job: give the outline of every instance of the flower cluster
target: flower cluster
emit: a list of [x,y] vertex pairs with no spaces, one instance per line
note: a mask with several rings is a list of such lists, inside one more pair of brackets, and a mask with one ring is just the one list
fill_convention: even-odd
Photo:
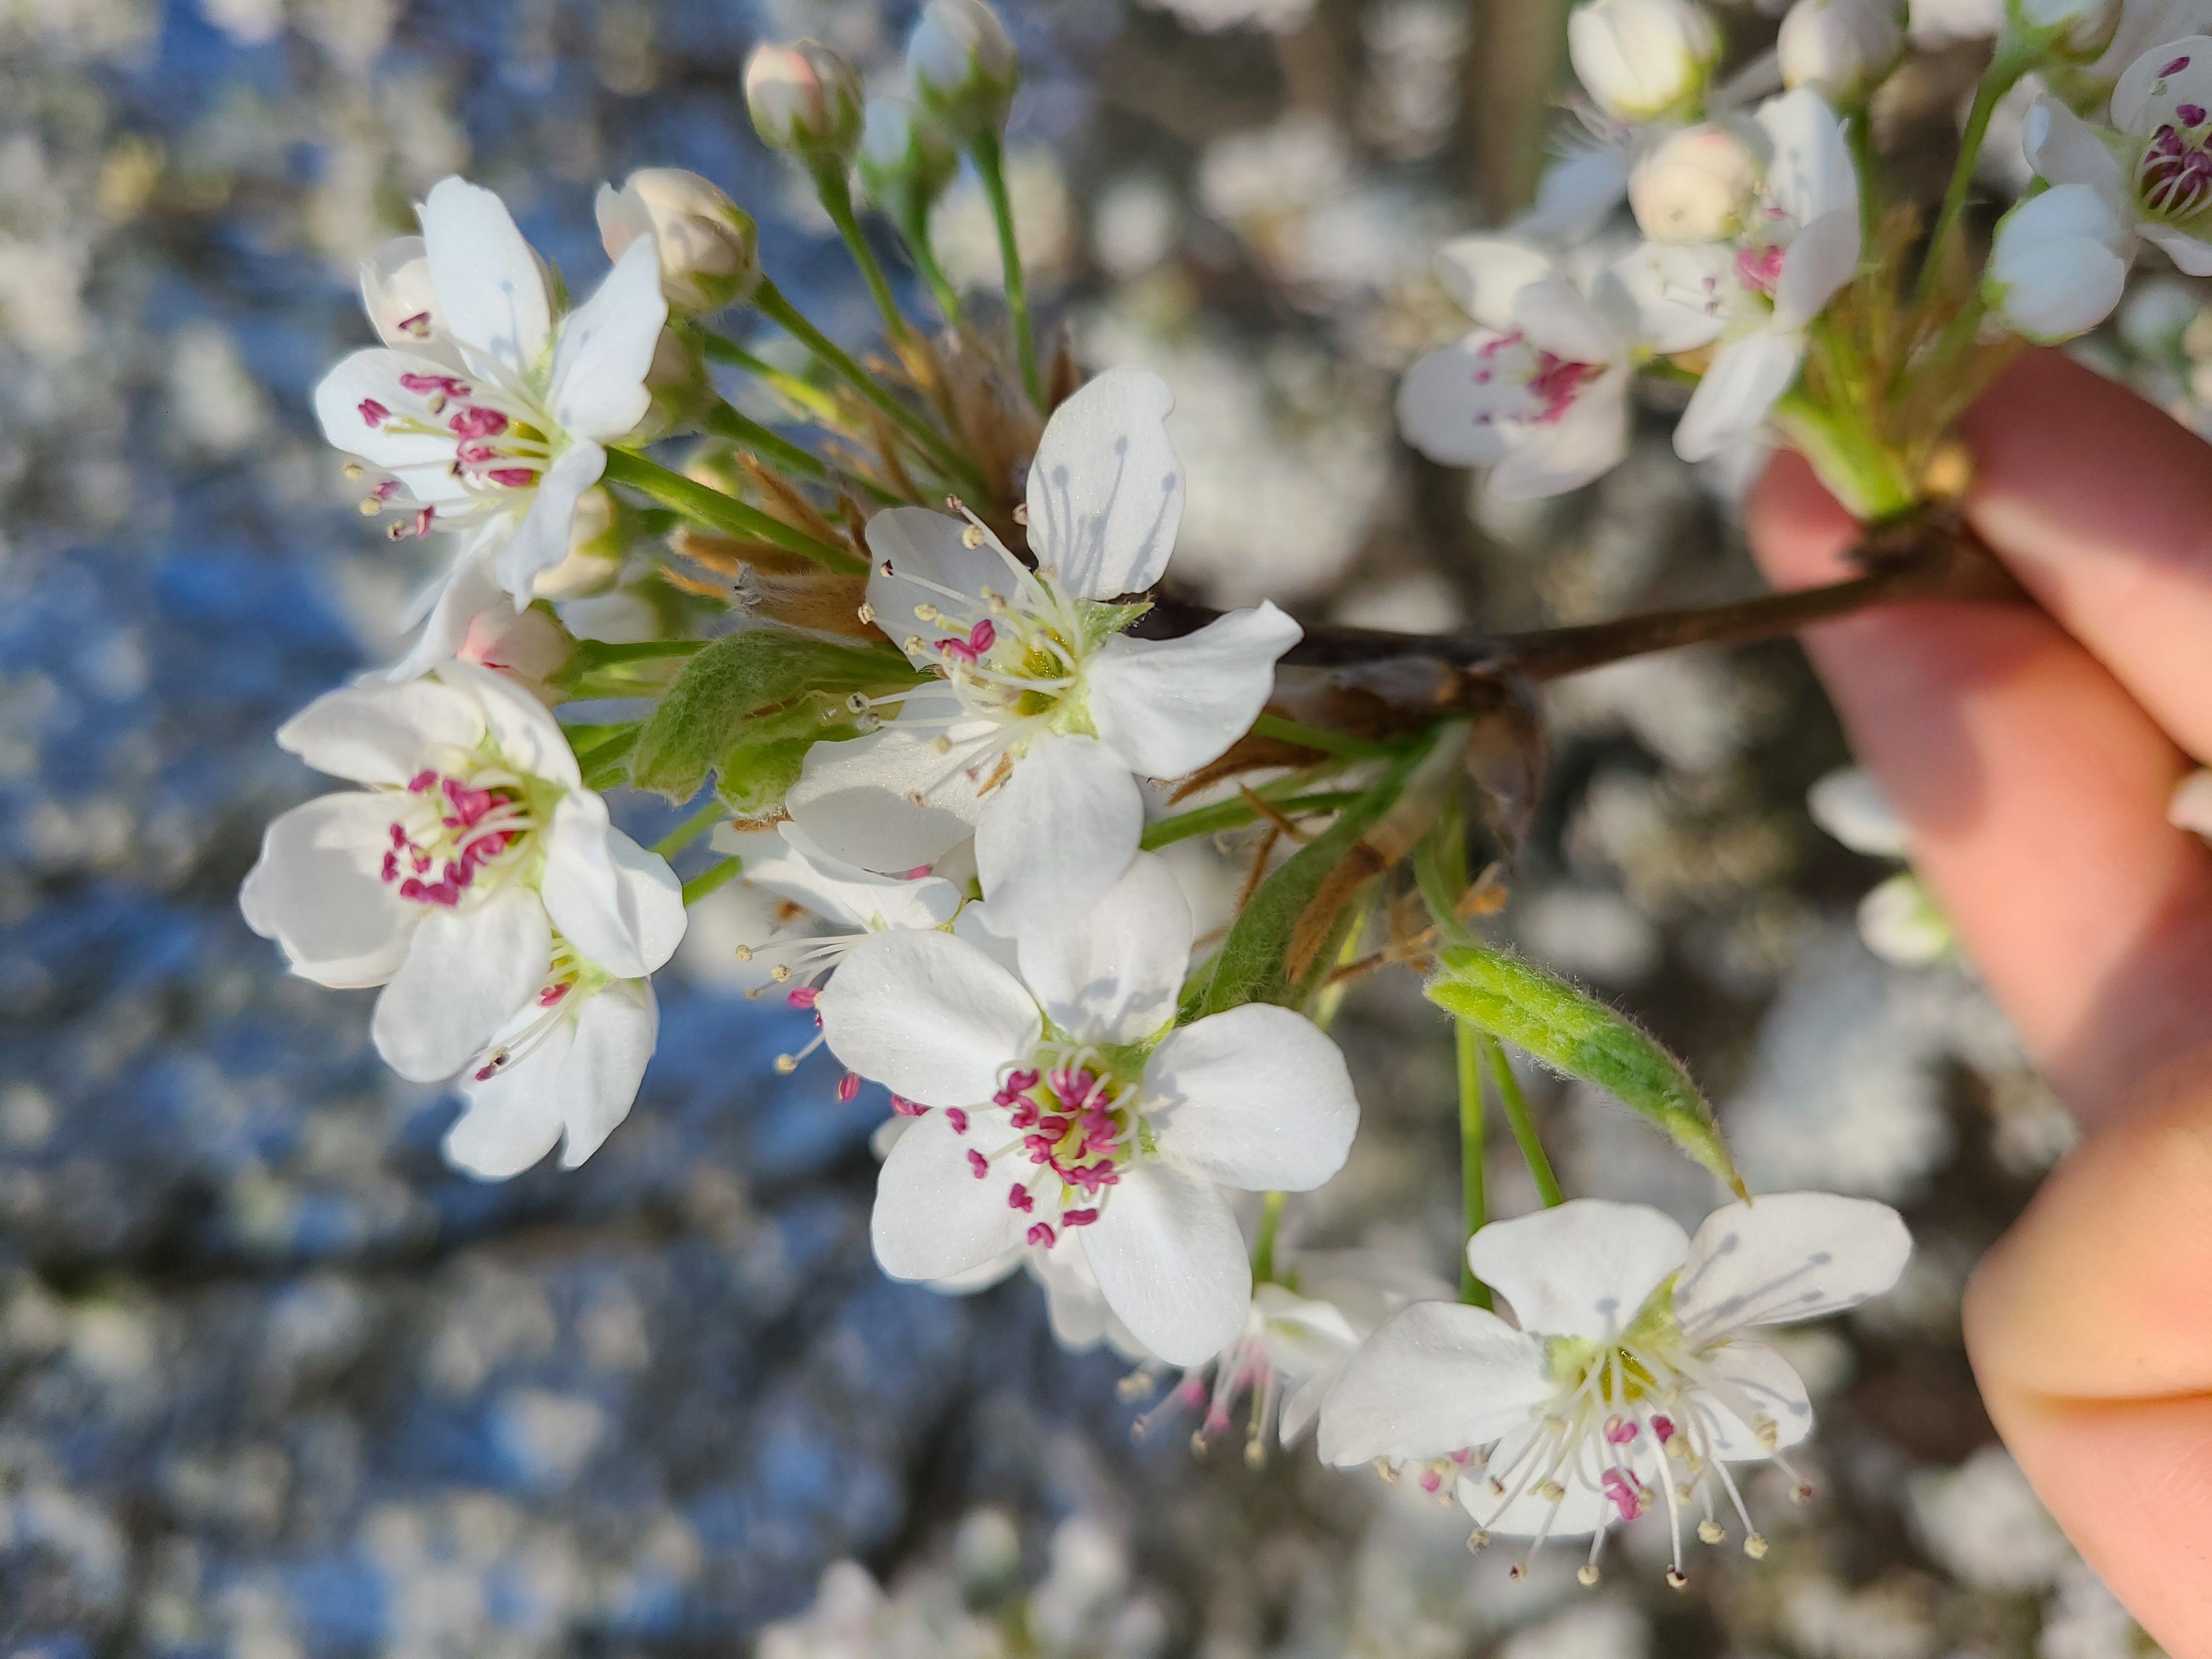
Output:
[[[1159,377],[1039,351],[1006,203],[1000,135],[1022,76],[1012,36],[982,0],[932,0],[909,46],[912,99],[865,101],[853,66],[816,41],[759,47],[745,75],[756,129],[806,174],[884,315],[882,351],[865,364],[818,329],[763,267],[751,218],[703,178],[649,168],[597,198],[610,273],[579,307],[489,191],[447,179],[362,277],[377,345],[338,363],[315,395],[323,428],[396,542],[453,535],[402,663],[318,700],[277,735],[308,764],[355,785],[277,818],[241,896],[247,921],[319,984],[380,988],[374,1041],[402,1076],[459,1091],[447,1158],[487,1180],[591,1156],[632,1107],[656,1034],[653,985],[697,906],[738,882],[773,916],[738,951],[812,1036],[776,1062],[793,1074],[826,1049],[840,1100],[887,1097],[871,1239],[888,1275],[958,1294],[1026,1272],[1066,1346],[1111,1346],[1142,1393],[1179,1373],[1138,1429],[1187,1419],[1201,1449],[1244,1416],[1249,1458],[1308,1435],[1330,1464],[1376,1461],[1465,1504],[1486,1536],[1589,1537],[1588,1579],[1611,1530],[1663,1509],[1683,1580],[1682,1527],[1763,1549],[1731,1465],[1784,1456],[1812,1427],[1804,1386],[1750,1328],[1832,1316],[1893,1281],[1910,1247],[1889,1210],[1811,1193],[1750,1198],[1695,1082],[1633,1022],[1481,936],[1543,776],[1532,682],[1496,645],[1304,627],[1271,603],[1217,613],[1171,589],[1187,488]],[[2000,332],[2055,329],[2105,264],[2035,252],[2031,239],[2085,231],[2115,264],[2147,240],[2186,262],[2199,222],[2197,42],[2166,43],[2118,77],[2106,138],[2057,105],[2029,119],[2029,148],[2053,184],[2004,221],[1984,274],[1962,275],[1938,225],[1920,301],[1874,302],[1895,245],[1867,157],[1867,102],[1904,50],[1897,10],[1878,0],[1800,0],[1780,31],[1781,93],[1751,102],[1723,84],[1723,34],[1692,0],[1589,0],[1569,19],[1588,131],[1512,230],[1450,243],[1438,269],[1474,326],[1405,375],[1398,413],[1414,447],[1516,497],[1571,489],[1626,452],[1640,377],[1688,387],[1675,447],[1707,458],[1777,423],[1870,512],[1911,513],[1952,403],[1889,395],[1893,365],[1971,375]],[[1361,1105],[1329,1024],[1350,981],[1409,968],[1455,1025],[1462,1153],[1477,1174],[1486,1116],[1506,1116],[1545,1209],[1493,1222],[1471,1177],[1458,1295],[1407,1256],[1292,1248],[1287,1211],[1352,1156]],[[1736,1194],[1692,1237],[1656,1211],[1564,1198],[1502,1041],[1607,1090]],[[1003,307],[954,290],[929,245],[929,207],[964,159],[978,171],[1003,233]],[[2044,9],[2008,21],[1990,83],[2110,46],[2087,20]],[[1200,841],[1247,865],[1234,915],[1203,936],[1169,848]],[[890,219],[943,326],[918,322],[858,224],[858,198]],[[687,813],[651,852],[614,827],[601,792],[623,784]],[[806,359],[758,349],[753,327],[779,331]]]

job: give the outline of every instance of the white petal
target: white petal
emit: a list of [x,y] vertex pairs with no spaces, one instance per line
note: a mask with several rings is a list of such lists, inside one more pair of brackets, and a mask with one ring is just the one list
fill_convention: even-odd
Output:
[[951,919],[959,908],[959,893],[951,882],[928,877],[911,880],[877,873],[832,859],[813,848],[795,824],[785,823],[780,842],[772,841],[769,850],[745,858],[744,880],[799,904],[826,920],[865,932],[937,927]]
[[1589,364],[1607,364],[1623,360],[1623,345],[1601,313],[1565,276],[1553,276],[1523,287],[1514,297],[1514,323],[1532,345],[1566,362]]
[[1126,1167],[1119,1185],[1109,1190],[1096,1224],[1074,1231],[1108,1305],[1143,1346],[1172,1365],[1195,1365],[1218,1354],[1243,1328],[1252,1290],[1243,1238],[1224,1198],[1210,1183],[1153,1159],[1141,1158]]
[[1158,778],[1178,777],[1216,759],[1248,731],[1273,691],[1275,662],[1303,636],[1300,626],[1268,601],[1258,607],[1230,612],[1185,637],[1158,641],[1138,640],[1118,635],[1107,640],[1086,666],[1087,706],[1098,736],[1135,774]]
[[611,444],[629,434],[647,414],[652,399],[645,380],[667,317],[654,239],[647,235],[631,242],[591,299],[561,321],[552,366],[547,410],[559,428],[575,437]]
[[1008,1159],[978,1178],[966,1156],[970,1148],[988,1155],[1015,1133],[1006,1127],[1004,1113],[978,1113],[963,1135],[942,1111],[933,1111],[920,1120],[894,1145],[879,1176],[870,1231],[877,1260],[884,1273],[896,1279],[939,1280],[973,1271],[1021,1243],[1030,1222],[1028,1215],[1009,1205],[1010,1170],[1027,1167]]
[[2029,108],[2023,120],[2022,140],[2030,164],[2039,175],[2055,185],[2079,184],[2088,187],[2116,203],[2123,192],[2123,180],[2118,161],[2087,125],[2060,100],[2045,95]]
[[1811,88],[1801,88],[1763,103],[1755,118],[1773,146],[1766,167],[1766,193],[1798,226],[1808,226],[1830,212],[1848,212],[1856,222],[1858,209],[1857,179],[1840,122],[1826,101]]
[[[583,957],[620,979],[641,978],[660,963],[647,962],[647,945],[667,945],[666,887],[634,868],[627,879],[617,872],[611,842],[613,834],[604,800],[593,792],[574,791],[563,795],[555,808],[551,823],[540,833],[545,860],[541,885],[544,908],[553,924]],[[641,915],[636,905],[641,895],[647,896],[648,912]],[[631,843],[640,860],[654,857]],[[666,885],[675,885],[672,872],[666,876]],[[679,886],[674,902],[681,907]],[[674,930],[680,939],[680,921]]]
[[1258,1285],[1254,1293],[1254,1309],[1259,1319],[1256,1340],[1271,1362],[1288,1378],[1306,1378],[1343,1360],[1361,1340],[1342,1312],[1326,1301],[1300,1296],[1278,1284]]
[[1785,252],[1778,274],[1774,301],[1773,326],[1778,330],[1794,330],[1808,325],[1821,312],[1838,289],[1854,276],[1861,252],[1861,228],[1856,210],[1839,210],[1813,220],[1792,241]]
[[[1814,1411],[1802,1378],[1786,1359],[1771,1346],[1753,1341],[1732,1340],[1699,1356],[1704,1369],[1720,1386],[1692,1389],[1692,1398],[1711,1445],[1711,1455],[1732,1461],[1762,1459],[1806,1439],[1814,1428]],[[1769,1445],[1758,1431],[1761,1418],[1773,1425],[1774,1441]]]
[[1764,423],[1771,407],[1796,380],[1804,343],[1795,335],[1763,331],[1728,343],[1718,349],[1677,426],[1674,444],[1678,454],[1686,460],[1704,460],[1753,435]]
[[1052,1022],[1079,1041],[1128,1044],[1152,1036],[1171,1019],[1189,962],[1194,922],[1179,884],[1164,860],[1139,853],[1123,876],[1085,916],[1074,924],[1023,933],[1017,939],[1021,975]]
[[1614,263],[1607,273],[1632,312],[1634,331],[1651,350],[1662,355],[1694,349],[1717,339],[1728,325],[1740,288],[1733,268],[1733,250],[1726,246],[1646,243]]
[[[561,1139],[563,1124],[561,1081],[576,1036],[573,1022],[563,1020],[507,1065],[482,1081],[465,1072],[457,1084],[465,1108],[448,1129],[441,1148],[452,1166],[485,1181],[507,1180],[538,1164]],[[542,1016],[532,1000],[493,1041],[516,1039]]]
[[1613,368],[1582,390],[1557,422],[1520,428],[1504,459],[1488,475],[1486,488],[1499,501],[1539,500],[1582,487],[1612,468],[1626,453],[1629,435],[1628,374]]
[[319,696],[281,726],[275,736],[278,745],[323,773],[366,784],[403,785],[434,761],[441,748],[475,749],[486,730],[481,711],[466,695],[433,682],[418,681],[402,684],[362,684],[341,688]]
[[[1564,1492],[1557,1499],[1527,1488],[1532,1481],[1503,1504],[1484,1478],[1461,1479],[1457,1493],[1462,1507],[1480,1528],[1502,1537],[1544,1536],[1562,1539],[1585,1537],[1619,1518],[1617,1510],[1601,1488],[1590,1485],[1586,1469],[1568,1469],[1559,1472]],[[1534,1420],[1506,1435],[1491,1455],[1492,1468],[1528,1470],[1532,1465],[1522,1460],[1532,1440],[1544,1432],[1540,1419]],[[1649,1458],[1630,1458],[1648,1486],[1656,1476]]]
[[2187,276],[2199,277],[2212,276],[2212,244],[2165,225],[2146,222],[2136,227],[2141,235],[2163,251],[2179,270]]
[[1473,320],[1490,328],[1505,330],[1514,326],[1513,301],[1521,289],[1551,275],[1554,267],[1549,256],[1523,241],[1497,235],[1468,235],[1449,241],[1437,249],[1434,267],[1441,284]]
[[498,544],[481,536],[470,539],[432,587],[421,632],[404,656],[387,672],[387,678],[396,683],[415,680],[454,656],[465,643],[470,626],[477,615],[506,599],[504,592],[492,575],[490,556]]
[[1483,349],[1501,337],[1486,330],[1422,356],[1401,380],[1394,407],[1400,431],[1408,443],[1429,459],[1447,466],[1488,466],[1504,459],[1509,447],[1504,431],[1494,418],[1498,398],[1480,379],[1488,366]]
[[1040,565],[1057,566],[1062,586],[1079,597],[1104,599],[1145,590],[1158,580],[1171,554],[1184,503],[1184,476],[1169,440],[1164,421],[1174,402],[1166,383],[1147,370],[1121,367],[1097,376],[1056,409],[1045,429],[1028,477],[1027,502],[1030,545]]
[[[929,1289],[941,1294],[965,1296],[998,1285],[1020,1268],[1035,1254],[1024,1243],[971,1269],[927,1282]],[[910,1127],[917,1120],[894,1116],[890,1122]]]
[[[924,605],[962,611],[961,599],[949,598],[945,589],[969,601],[966,608],[980,617],[986,607],[981,593],[987,588],[1011,597],[1019,580],[1002,555],[988,544],[969,548],[963,539],[969,526],[945,514],[916,507],[892,507],[878,513],[866,523],[866,540],[873,568],[867,584],[867,597],[886,633],[897,643],[919,635],[924,648],[910,654],[918,666],[933,666],[944,660],[933,647],[939,639],[967,636],[972,623],[950,626],[919,619],[915,611]],[[886,577],[881,568],[887,562],[896,574]]]
[[1820,1193],[1792,1193],[1766,1195],[1713,1212],[1699,1227],[1674,1292],[1675,1313],[1693,1341],[1706,1341],[1720,1331],[1763,1324],[1817,1320],[1888,1290],[1902,1271],[1911,1250],[1911,1238],[1897,1212],[1878,1202]]
[[2138,57],[2121,75],[2115,86],[2110,109],[2114,126],[2139,137],[2149,137],[2159,126],[2172,119],[2175,108],[2183,102],[2205,103],[2212,99],[2212,38],[2200,33],[2159,44]]
[[607,842],[620,891],[619,909],[636,943],[639,957],[648,973],[656,971],[669,961],[681,944],[688,923],[680,882],[665,858],[641,846],[620,829],[609,829]]
[[1351,1358],[1322,1407],[1317,1452],[1324,1463],[1349,1468],[1380,1457],[1427,1459],[1490,1443],[1522,1421],[1531,1407],[1550,1398],[1554,1390],[1546,1373],[1544,1346],[1538,1338],[1515,1330],[1488,1310],[1447,1303],[1420,1303],[1407,1308],[1377,1330]]
[[1026,1058],[1040,1036],[1041,1022],[1035,1002],[1016,978],[971,945],[935,931],[878,934],[857,943],[845,957],[817,1003],[829,1047],[847,1066],[911,1100],[927,1105],[971,1107],[993,1097],[1004,1071]]
[[1623,147],[1585,150],[1563,157],[1546,168],[1539,179],[1533,207],[1510,227],[1516,234],[1568,246],[1580,244],[1594,233],[1626,197],[1628,175],[1628,149]]
[[1249,1004],[1198,1020],[1170,1034],[1146,1063],[1141,1110],[1162,1153],[1224,1184],[1249,1190],[1308,1191],[1322,1185],[1341,1167],[1357,1128],[1359,1109],[1342,1054],[1332,1041],[1302,1014],[1269,1005]]
[[[411,493],[420,501],[464,500],[465,493],[454,486],[440,488],[435,482],[454,461],[458,440],[442,432],[428,416],[422,396],[400,386],[402,374],[439,375],[451,373],[450,366],[416,354],[373,348],[353,353],[336,364],[317,385],[312,400],[325,439],[335,449],[360,457],[382,470],[405,472]],[[364,402],[380,404],[386,414],[419,415],[433,430],[398,432],[374,410],[363,414]]]
[[521,377],[538,367],[550,335],[550,313],[544,278],[535,256],[496,194],[452,176],[434,185],[420,213],[436,301],[435,322],[441,331],[504,365],[511,374]]
[[459,1072],[543,987],[550,967],[550,932],[538,895],[511,883],[471,908],[457,911],[432,906],[414,930],[405,959],[378,1000],[371,1030],[380,1054],[403,1078],[422,1082],[442,1080]]
[[[1993,283],[2002,284],[1998,306],[2006,324],[2026,338],[2045,344],[2057,344],[2093,330],[2117,308],[2124,292],[2129,264],[2100,240],[2079,237],[2067,240],[2042,240],[2027,248],[2008,249],[2001,239],[1990,270]],[[2061,186],[2034,200],[2042,201],[2082,186]],[[2017,272],[2008,282],[2001,271]]]
[[[806,754],[799,780],[787,796],[786,809],[810,839],[835,858],[868,869],[896,874],[928,865],[971,835],[984,807],[961,768],[967,748],[940,757],[932,746],[940,729],[934,722],[959,712],[957,698],[949,694],[912,697],[904,706],[902,718],[865,737],[814,744]],[[969,731],[955,727],[964,744]]]
[[1681,1228],[1662,1212],[1646,1206],[1582,1199],[1482,1228],[1468,1243],[1468,1257],[1474,1273],[1510,1304],[1521,1328],[1532,1333],[1604,1340],[1625,1330],[1655,1290],[1682,1266],[1690,1243]]
[[385,344],[403,350],[425,343],[425,336],[399,328],[398,324],[421,319],[427,327],[434,317],[434,295],[422,238],[413,236],[391,239],[361,263],[360,282],[365,313]]
[[483,721],[483,734],[503,763],[511,769],[574,790],[581,788],[581,775],[565,732],[546,707],[509,678],[476,663],[459,659],[439,665],[437,680],[473,699]]
[[600,480],[605,467],[605,452],[598,443],[580,439],[564,449],[540,477],[530,495],[527,511],[512,537],[498,550],[494,566],[500,583],[515,599],[518,611],[528,606],[538,576],[562,563],[569,556],[576,510],[582,495]]
[[658,1006],[648,981],[618,981],[591,996],[577,1013],[574,1040],[558,1083],[565,1139],[561,1163],[564,1168],[576,1168],[591,1156],[629,1113],[657,1040]]
[[380,876],[392,815],[388,802],[374,793],[345,792],[320,797],[279,816],[266,829],[260,856],[241,887],[240,905],[247,923],[258,935],[280,942],[294,973],[334,989],[383,984],[398,970],[423,907],[401,898]]
[[1003,927],[1017,933],[1071,924],[1089,910],[1124,873],[1137,852],[1145,819],[1142,793],[1123,762],[1096,738],[1063,737],[1036,740],[1008,776],[986,799],[975,834],[975,857],[982,890]]

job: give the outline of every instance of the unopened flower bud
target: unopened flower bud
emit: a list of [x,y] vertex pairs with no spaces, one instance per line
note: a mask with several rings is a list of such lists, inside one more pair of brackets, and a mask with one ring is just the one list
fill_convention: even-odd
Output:
[[859,143],[862,129],[863,93],[855,70],[843,57],[817,41],[804,40],[787,45],[761,45],[749,57],[744,75],[745,94],[757,131],[771,148],[794,152],[805,158],[849,157]]
[[2009,329],[2035,342],[2051,343],[2075,337],[2098,325],[2118,304],[2124,287],[2131,236],[2112,205],[2090,185],[2061,185],[2015,205],[2000,219],[1982,286],[1984,300]]
[[1574,70],[1589,95],[1609,113],[1626,121],[1647,121],[1691,105],[1700,98],[1721,52],[1720,35],[1710,15],[1693,0],[1589,0],[1569,16],[1568,47]]
[[419,349],[432,332],[434,293],[424,240],[418,235],[390,240],[362,263],[360,281],[364,307],[379,337],[389,347]]
[[1665,243],[1708,243],[1726,240],[1738,232],[1754,200],[1760,179],[1759,160],[1745,141],[1723,126],[1707,125],[1685,129],[1671,136],[1636,167],[1629,184],[1630,202],[1641,230],[1653,241]]
[[620,190],[602,185],[594,206],[605,250],[613,260],[640,236],[651,236],[658,251],[663,294],[672,311],[694,313],[709,313],[747,299],[760,279],[755,222],[721,190],[698,174],[676,168],[644,168],[632,173]]
[[958,134],[969,137],[1003,131],[1021,75],[1019,58],[1000,16],[984,0],[930,0],[909,40],[907,64],[921,106]]
[[2070,57],[2085,58],[2100,54],[2110,45],[2120,24],[2124,8],[2121,0],[2006,0],[2006,32],[2036,47]]
[[1855,104],[1863,100],[1896,63],[1905,42],[1896,0],[1797,0],[1783,21],[1777,41],[1778,60],[1785,84],[1790,88],[1810,87],[1835,104]]
[[856,169],[870,204],[902,222],[922,220],[957,171],[958,153],[945,130],[902,99],[882,97],[869,100]]
[[562,699],[547,683],[565,665],[573,652],[574,640],[557,620],[536,605],[519,612],[503,602],[478,613],[471,622],[466,636],[456,654],[461,659],[493,669],[517,681],[549,706]]

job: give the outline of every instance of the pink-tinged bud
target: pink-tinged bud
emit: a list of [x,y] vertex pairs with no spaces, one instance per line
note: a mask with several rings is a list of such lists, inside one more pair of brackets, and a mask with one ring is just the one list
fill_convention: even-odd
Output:
[[1670,136],[1638,164],[1630,179],[1630,201],[1640,229],[1653,241],[1667,243],[1705,243],[1726,240],[1737,233],[1753,204],[1762,176],[1759,161],[1745,138],[1722,125],[1686,128]]
[[535,605],[519,613],[504,602],[478,613],[471,621],[465,638],[456,655],[510,677],[550,706],[561,701],[562,695],[551,690],[548,683],[568,662],[574,642],[557,620]]
[[744,71],[744,92],[757,131],[767,145],[811,159],[827,157],[849,159],[859,144],[864,125],[864,98],[858,76],[846,58],[816,40],[804,40],[787,45],[763,44],[754,50]]
[[755,222],[721,190],[696,173],[677,168],[645,168],[632,173],[620,190],[602,185],[595,202],[598,223],[608,258],[617,259],[641,235],[653,239],[659,256],[663,294],[672,311],[704,314],[746,300],[757,286],[761,274]]
[[971,143],[978,136],[1002,133],[1022,74],[1018,55],[998,14],[982,0],[930,0],[909,40],[906,63],[921,108]]

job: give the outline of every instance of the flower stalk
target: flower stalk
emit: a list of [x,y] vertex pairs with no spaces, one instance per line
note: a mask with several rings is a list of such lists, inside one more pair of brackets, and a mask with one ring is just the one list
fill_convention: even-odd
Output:
[[[1466,1022],[1453,1021],[1460,1138],[1464,1241],[1471,1238],[1488,1223],[1486,1164],[1486,1088],[1482,1046],[1486,1039]],[[1459,1300],[1464,1304],[1488,1309],[1492,1304],[1489,1287],[1477,1278],[1462,1249]]]
[[1042,410],[1045,400],[1026,292],[1024,267],[1016,237],[1012,207],[1005,174],[1003,145],[996,131],[986,131],[978,135],[970,149],[990,204],[1000,252],[1006,301],[1024,388],[1033,403]]
[[1504,1112],[1544,1206],[1548,1209],[1564,1203],[1564,1194],[1534,1125],[1525,1095],[1499,1041],[1488,1033],[1476,1032],[1475,1042],[1498,1089]]

